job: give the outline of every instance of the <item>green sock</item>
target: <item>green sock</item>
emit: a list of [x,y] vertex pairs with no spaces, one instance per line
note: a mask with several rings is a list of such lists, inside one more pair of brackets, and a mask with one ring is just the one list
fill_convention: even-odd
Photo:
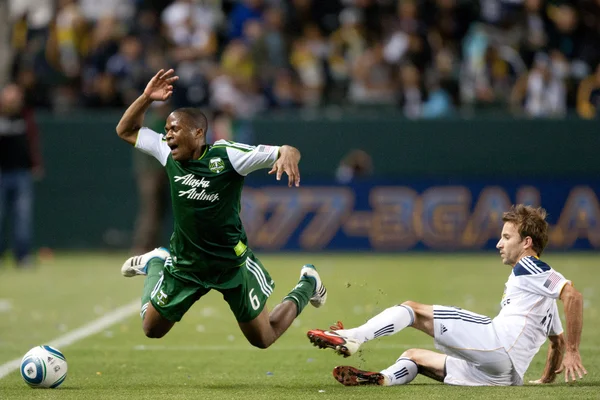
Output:
[[283,301],[289,300],[294,302],[297,307],[297,314],[298,316],[308,303],[310,299],[313,295],[315,291],[315,281],[303,275],[298,284],[294,288],[288,295],[284,297]]
[[140,315],[143,321],[148,306],[150,301],[151,295],[157,283],[161,279],[164,264],[164,260],[160,258],[152,258],[148,263],[147,271],[147,275],[145,279],[143,291],[142,295],[141,300],[142,305]]

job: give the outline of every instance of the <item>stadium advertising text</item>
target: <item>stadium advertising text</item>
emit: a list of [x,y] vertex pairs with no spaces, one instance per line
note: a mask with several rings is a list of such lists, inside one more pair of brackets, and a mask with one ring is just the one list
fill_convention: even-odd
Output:
[[550,232],[549,247],[562,249],[581,248],[600,248],[600,206],[593,185],[552,184],[531,186],[527,185],[461,185],[447,186],[425,185],[403,186],[381,185],[331,186],[307,186],[294,190],[278,187],[245,188],[243,196],[242,215],[251,246],[266,250],[288,249],[293,250],[329,250],[368,249],[390,251],[417,249],[452,250],[473,250],[495,247],[502,225],[502,213],[514,203],[541,205],[549,211]]

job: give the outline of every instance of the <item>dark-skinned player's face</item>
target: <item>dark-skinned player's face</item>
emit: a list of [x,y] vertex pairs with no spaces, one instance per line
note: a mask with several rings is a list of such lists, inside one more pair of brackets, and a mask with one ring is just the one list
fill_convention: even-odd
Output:
[[172,112],[167,118],[165,128],[166,133],[165,137],[167,144],[171,149],[171,153],[174,160],[179,161],[185,161],[193,159],[195,153],[204,143],[204,131],[195,127],[188,116],[182,113]]

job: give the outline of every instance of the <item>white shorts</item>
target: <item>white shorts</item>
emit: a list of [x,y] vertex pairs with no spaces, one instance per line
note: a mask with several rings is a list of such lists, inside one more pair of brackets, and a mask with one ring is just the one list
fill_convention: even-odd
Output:
[[470,386],[505,386],[522,384],[507,353],[499,341],[490,318],[469,311],[454,307],[434,305],[434,338],[436,347],[448,356],[446,360],[446,376],[443,382],[451,385]]

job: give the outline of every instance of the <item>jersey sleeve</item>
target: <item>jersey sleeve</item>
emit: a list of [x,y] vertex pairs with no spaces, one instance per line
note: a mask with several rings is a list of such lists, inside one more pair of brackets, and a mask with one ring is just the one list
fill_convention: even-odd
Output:
[[553,317],[552,322],[549,328],[548,335],[551,336],[556,336],[562,333],[563,333],[563,329],[562,324],[556,303],[557,302],[554,302],[553,313]]
[[245,176],[254,171],[259,169],[272,168],[279,156],[279,146],[272,146],[264,145],[252,146],[223,140],[219,140],[213,145],[226,147],[228,157],[233,167],[239,175]]
[[137,138],[135,146],[136,148],[145,153],[153,156],[164,166],[166,165],[167,159],[170,153],[170,149],[163,139],[162,135],[146,127],[142,127],[138,132]]
[[545,297],[549,297],[554,299],[558,299],[562,290],[564,285],[571,282],[568,280],[561,274],[552,269],[536,274],[524,274],[519,276],[519,285],[522,289]]

